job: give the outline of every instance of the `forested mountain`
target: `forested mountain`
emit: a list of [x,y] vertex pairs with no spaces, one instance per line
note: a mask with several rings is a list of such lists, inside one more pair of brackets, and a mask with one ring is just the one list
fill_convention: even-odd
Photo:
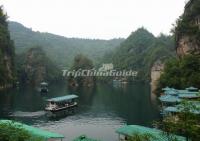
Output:
[[120,45],[120,44],[124,39],[101,40],[95,39],[86,39],[72,38],[68,38],[48,33],[34,32],[32,29],[24,27],[22,24],[15,22],[9,22],[9,28],[11,36],[15,43],[16,48],[16,52],[17,54],[25,52],[30,48],[34,46],[42,46],[48,57],[58,65],[62,67],[69,67],[72,63],[73,60],[76,55],[81,53],[93,60],[96,65],[100,59],[105,53],[110,51],[114,49],[115,47]]
[[13,83],[14,77],[14,46],[13,42],[10,38],[10,34],[8,30],[7,16],[4,12],[2,7],[0,7],[0,89],[3,88],[11,87]]
[[[139,72],[138,77],[138,79],[143,80],[151,79],[150,78],[150,70],[152,66],[155,61],[159,60],[163,61],[174,56],[175,56],[174,39],[170,36],[166,36],[162,34],[158,37],[154,37],[153,34],[152,34],[145,29],[141,28],[131,34],[124,42],[122,42],[120,47],[118,47],[114,53],[107,54],[105,57],[105,61],[108,60],[109,62],[113,62],[116,69],[129,69],[136,70]],[[112,56],[110,60],[106,59],[111,57],[108,56]]]

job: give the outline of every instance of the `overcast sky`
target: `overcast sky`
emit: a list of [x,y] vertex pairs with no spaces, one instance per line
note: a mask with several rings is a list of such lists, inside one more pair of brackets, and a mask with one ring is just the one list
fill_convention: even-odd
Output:
[[3,5],[5,10],[9,16],[9,20],[16,21],[21,23],[27,27],[31,28],[36,31],[48,32],[68,37],[93,38],[108,39],[121,37],[125,38],[133,31],[142,26],[146,28],[156,36],[162,32],[168,34],[173,24],[176,20],[183,12],[185,0],[0,0],[0,5]]

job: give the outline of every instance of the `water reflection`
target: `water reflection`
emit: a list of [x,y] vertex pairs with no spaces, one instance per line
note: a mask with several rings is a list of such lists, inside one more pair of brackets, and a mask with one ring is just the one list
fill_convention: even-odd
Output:
[[[46,95],[42,95],[34,89],[26,87],[22,89],[0,92],[0,118],[14,119],[29,124],[60,133],[65,135],[68,140],[85,133],[92,137],[99,139],[106,140],[113,140],[117,138],[115,134],[115,129],[124,124],[131,124],[150,125],[152,121],[159,118],[159,112],[155,103],[151,101],[150,89],[149,85],[140,83],[128,85],[121,87],[114,87],[111,85],[98,84],[93,87],[87,87],[72,89],[67,87],[67,84],[60,83],[62,84],[54,84],[49,86],[49,93]],[[45,117],[43,109],[44,109],[46,99],[54,97],[61,96],[72,93],[79,96],[79,105],[78,110],[75,115],[73,115],[57,120],[53,121]]]

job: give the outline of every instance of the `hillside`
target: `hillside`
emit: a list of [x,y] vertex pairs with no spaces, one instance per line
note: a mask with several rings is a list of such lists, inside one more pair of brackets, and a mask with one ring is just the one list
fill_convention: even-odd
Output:
[[61,67],[70,67],[71,64],[73,60],[76,55],[81,53],[87,56],[94,61],[95,64],[97,64],[99,60],[105,53],[110,51],[114,49],[116,47],[120,45],[120,44],[124,39],[101,40],[84,39],[74,38],[68,38],[48,33],[44,33],[32,31],[32,29],[24,27],[22,24],[15,22],[9,22],[9,28],[11,36],[15,43],[16,49],[16,53],[18,54],[26,52],[28,49],[34,46],[42,46],[48,57],[54,61],[55,63]]
[[161,35],[157,38],[152,35],[154,34],[152,34],[145,29],[141,28],[131,34],[125,41],[121,43],[121,46],[117,48],[114,54],[112,54],[112,61],[114,62],[114,66],[118,69],[129,69],[136,70],[139,72],[138,77],[138,79],[143,80],[151,79],[150,78],[150,71],[153,64],[155,61],[159,60],[163,61],[174,56],[175,56],[174,42],[173,37],[169,36]]

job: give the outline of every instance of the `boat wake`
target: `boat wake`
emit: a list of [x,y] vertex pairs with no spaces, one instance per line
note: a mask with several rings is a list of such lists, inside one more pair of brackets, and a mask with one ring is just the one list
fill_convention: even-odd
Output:
[[45,112],[44,111],[30,112],[17,111],[12,114],[10,115],[13,117],[39,117],[45,115]]

